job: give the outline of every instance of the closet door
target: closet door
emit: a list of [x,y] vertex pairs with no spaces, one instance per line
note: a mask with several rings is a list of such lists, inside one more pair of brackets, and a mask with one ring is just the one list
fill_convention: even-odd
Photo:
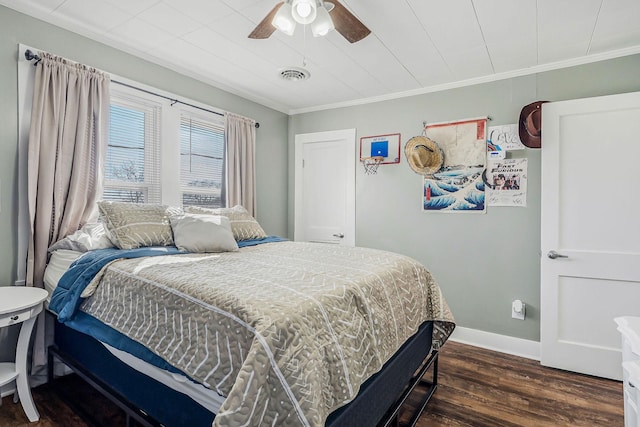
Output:
[[542,108],[543,137],[542,150],[541,287],[541,364],[548,366],[608,378],[621,379],[621,339],[613,319],[619,316],[640,315],[640,93],[625,94],[544,104]]
[[296,241],[322,242],[355,247],[355,169],[356,165],[355,146],[356,129],[346,129],[334,131],[302,134],[295,135],[295,209],[294,235]]

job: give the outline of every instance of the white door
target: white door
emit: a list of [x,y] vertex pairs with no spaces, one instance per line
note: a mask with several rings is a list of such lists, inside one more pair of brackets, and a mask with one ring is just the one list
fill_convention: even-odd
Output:
[[544,104],[542,108],[543,137],[542,150],[541,364],[549,366],[607,378],[621,379],[621,339],[613,319],[623,315],[640,316],[640,192],[639,188],[640,164],[640,93],[625,94]]
[[295,240],[332,243],[351,246],[355,246],[355,129],[295,135],[295,219],[294,232]]

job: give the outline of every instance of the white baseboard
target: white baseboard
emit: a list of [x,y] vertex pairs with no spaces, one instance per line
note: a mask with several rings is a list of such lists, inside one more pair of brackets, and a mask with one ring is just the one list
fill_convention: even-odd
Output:
[[449,340],[501,352],[540,361],[540,342],[508,336],[457,326]]

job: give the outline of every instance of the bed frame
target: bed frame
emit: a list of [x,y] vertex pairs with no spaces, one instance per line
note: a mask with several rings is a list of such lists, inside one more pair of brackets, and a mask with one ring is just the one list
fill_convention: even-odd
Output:
[[[58,391],[61,398],[70,406],[91,426],[100,426],[93,416],[76,403],[77,399],[61,387],[56,387],[53,369],[55,359],[59,360],[124,411],[126,415],[127,426],[154,426],[179,427],[210,426],[215,415],[185,395],[169,388],[130,367],[115,357],[98,340],[55,321],[55,344],[49,347],[49,382]],[[354,401],[330,414],[326,423],[326,427],[353,426],[399,426],[400,411],[405,401],[418,385],[425,386],[427,391],[407,425],[414,426],[436,389],[438,370],[438,352],[431,349],[433,322],[424,322],[414,336],[408,339],[378,373],[364,383]],[[424,378],[430,369],[432,373],[429,380]]]

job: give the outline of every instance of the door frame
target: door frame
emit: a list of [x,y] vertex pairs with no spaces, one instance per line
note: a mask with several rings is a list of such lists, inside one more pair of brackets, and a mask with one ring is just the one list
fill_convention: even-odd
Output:
[[295,134],[294,157],[294,167],[295,171],[294,188],[294,240],[302,234],[303,221],[301,216],[304,191],[303,185],[301,185],[303,178],[303,145],[309,143],[320,143],[339,140],[344,140],[345,144],[345,163],[347,166],[347,170],[345,183],[347,196],[345,218],[346,218],[345,229],[345,237],[342,243],[347,246],[355,246],[355,198],[356,144],[356,128],[348,129],[300,134]]

